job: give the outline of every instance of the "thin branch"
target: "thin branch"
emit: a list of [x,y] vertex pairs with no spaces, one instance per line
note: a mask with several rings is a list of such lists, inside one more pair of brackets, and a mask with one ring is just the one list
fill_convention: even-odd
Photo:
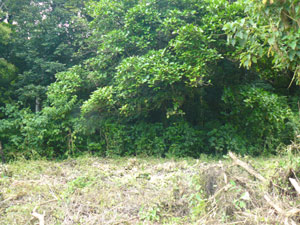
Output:
[[42,213],[44,214],[40,214],[36,212],[37,206],[33,209],[32,216],[33,216],[39,220],[39,225],[45,225],[45,212]]
[[294,216],[299,213],[300,213],[300,209],[296,208],[292,208],[292,209],[286,212],[285,210],[284,210],[279,206],[272,201],[270,196],[267,194],[265,194],[264,197],[268,204],[274,208],[277,212],[286,218],[285,220],[286,222],[284,223],[288,225],[289,218],[292,224],[296,224],[293,220],[288,217],[290,217]]
[[246,163],[237,158],[232,152],[229,152],[229,156],[233,159],[235,163],[243,168],[249,173],[258,179],[263,182],[267,182],[268,180],[258,173],[253,169]]
[[113,225],[125,224],[130,223],[128,222],[139,218],[140,217],[137,216],[124,220],[116,222],[113,223]]
[[296,22],[299,27],[300,27],[300,20],[298,20],[294,18],[288,14],[284,11],[281,12],[284,14],[289,18],[295,22]]
[[300,194],[300,186],[296,180],[297,179],[289,178],[289,180],[297,192],[299,196]]
[[267,194],[265,194],[264,197],[268,204],[274,208],[279,214],[284,215],[287,213],[279,206],[272,201],[270,196]]

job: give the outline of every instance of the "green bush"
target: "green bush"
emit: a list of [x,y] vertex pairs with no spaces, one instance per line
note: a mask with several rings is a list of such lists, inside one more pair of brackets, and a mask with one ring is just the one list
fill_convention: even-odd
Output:
[[225,125],[212,129],[208,134],[208,138],[209,148],[216,154],[226,154],[228,150],[237,152],[241,154],[244,154],[248,152],[247,143],[246,139],[238,133],[238,130],[231,125],[233,124],[225,124]]
[[79,123],[79,118],[64,116],[60,119],[59,112],[53,107],[45,107],[40,113],[33,113],[30,109],[26,108],[20,109],[20,106],[16,105],[7,104],[6,107],[2,107],[1,111],[5,114],[5,118],[0,120],[0,139],[2,140],[7,157],[11,158],[22,157],[29,158],[46,157],[50,158],[57,157],[62,157],[75,153],[76,146],[82,142],[84,138],[84,136],[77,137],[77,133],[81,130],[75,125]]
[[[294,122],[294,114],[288,105],[285,97],[281,97],[275,94],[260,88],[250,85],[246,85],[225,89],[222,99],[225,104],[223,114],[227,125],[220,130],[225,129],[224,135],[232,132],[232,138],[231,142],[236,142],[233,140],[239,140],[240,145],[248,146],[246,150],[235,145],[232,150],[244,153],[259,154],[263,151],[270,152],[274,152],[280,143],[288,143],[294,136],[295,129],[292,125]],[[242,144],[247,142],[249,144]]]
[[148,123],[142,122],[134,124],[122,124],[114,122],[110,120],[107,120],[100,125],[100,135],[95,139],[89,141],[88,146],[89,150],[90,150],[101,155],[111,156],[115,155],[122,156],[128,155],[161,156],[171,156],[182,157],[186,156],[195,157],[199,156],[203,148],[203,133],[192,127],[186,122],[182,121],[173,123],[168,126],[165,126],[161,123]]
[[186,122],[184,121],[180,121],[182,122],[178,122],[174,123],[165,130],[164,137],[166,144],[167,142],[168,149],[167,153],[172,156],[181,157],[189,156],[192,157],[199,157],[200,153],[202,153],[204,149],[204,144],[203,140],[204,136],[202,131],[195,128],[194,128]]
[[4,119],[0,120],[0,136],[5,148],[6,152],[6,156],[9,158],[15,158],[21,155],[26,158],[39,154],[38,151],[42,150],[43,135],[46,130],[44,127],[45,123],[44,118],[34,114],[27,108],[21,109],[19,105],[6,104],[6,107],[2,107],[1,110],[7,117]]

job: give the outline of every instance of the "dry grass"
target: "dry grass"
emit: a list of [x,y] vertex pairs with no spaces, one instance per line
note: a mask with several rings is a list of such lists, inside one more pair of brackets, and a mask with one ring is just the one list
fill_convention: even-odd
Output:
[[264,194],[269,193],[273,201],[284,210],[300,207],[300,198],[290,185],[286,179],[292,176],[296,177],[300,163],[300,156],[295,156],[291,159],[287,156],[270,159],[243,159],[254,166],[257,171],[273,182],[272,185],[262,183],[247,173],[244,169],[232,164],[230,160],[225,160],[221,162],[205,162],[201,160],[183,159],[179,160],[126,158],[108,159],[87,156],[81,158],[65,160],[61,162],[39,161],[19,161],[4,165],[0,165],[0,224],[6,225],[41,224],[37,217],[32,215],[33,211],[45,219],[45,225],[54,224],[175,224],[277,224],[292,223],[292,221],[300,222],[298,212],[287,218],[276,211],[264,198]]
[[21,161],[2,166],[0,182],[0,224],[34,224],[38,222],[31,214],[36,206],[39,214],[45,213],[45,224],[153,224],[157,224],[163,221],[170,224],[179,223],[186,224],[189,213],[189,204],[187,196],[192,192],[191,179],[201,167],[200,162],[182,160],[177,162],[170,160],[166,161],[151,159],[104,159],[89,157],[77,158],[60,162],[38,161]]

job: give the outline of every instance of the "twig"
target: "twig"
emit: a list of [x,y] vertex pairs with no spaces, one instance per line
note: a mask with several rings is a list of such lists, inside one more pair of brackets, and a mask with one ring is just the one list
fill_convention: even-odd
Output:
[[231,186],[231,184],[228,184],[224,186],[220,189],[212,196],[208,199],[210,200],[215,199],[223,190],[227,191]]
[[[273,207],[277,212],[286,218],[285,220],[286,222],[284,223],[288,224],[289,217],[291,217],[299,213],[300,213],[300,209],[296,208],[294,208],[286,212],[285,210],[284,210],[279,206],[273,202],[268,194],[265,194],[264,197],[269,205]],[[291,218],[290,220],[292,224],[296,224]]]
[[45,212],[44,210],[43,214],[40,214],[36,212],[36,209],[40,206],[53,202],[58,201],[58,199],[51,199],[53,200],[46,201],[41,203],[33,209],[32,216],[38,219],[39,221],[39,225],[45,225]]
[[245,220],[241,221],[237,221],[228,223],[224,223],[224,225],[231,225],[242,224],[246,224],[244,223],[248,220]]
[[300,213],[300,209],[296,208],[293,208],[286,213],[286,214],[288,217],[293,216]]
[[198,220],[197,221],[198,224],[203,224],[204,220],[205,219],[209,216],[210,216],[212,212],[216,209],[217,209],[217,206],[214,206],[213,208],[202,217]]
[[273,202],[268,194],[265,194],[264,197],[269,205],[273,207],[279,214],[283,215],[287,214],[286,213],[281,207],[277,205]]
[[47,204],[53,202],[58,201],[58,199],[53,199],[48,201],[47,201],[40,204],[39,205],[39,206]]
[[3,204],[6,202],[11,200],[17,197],[18,196],[13,196],[11,197],[10,197],[6,199],[5,199],[2,201],[0,203]]
[[116,225],[125,223],[133,220],[139,218],[138,216],[134,216],[136,217],[129,218],[129,219],[116,222],[113,223],[113,225]]
[[37,206],[33,209],[32,216],[33,216],[39,220],[39,225],[45,225],[45,218],[44,220],[45,216],[45,212],[44,210],[43,214],[40,214],[36,212]]
[[297,179],[289,178],[289,180],[297,192],[299,196],[300,194],[300,186],[296,180]]
[[261,175],[258,173],[253,169],[246,163],[237,158],[232,152],[229,152],[229,156],[233,159],[235,163],[243,168],[249,173],[258,179],[263,182],[267,182],[267,179],[266,179]]

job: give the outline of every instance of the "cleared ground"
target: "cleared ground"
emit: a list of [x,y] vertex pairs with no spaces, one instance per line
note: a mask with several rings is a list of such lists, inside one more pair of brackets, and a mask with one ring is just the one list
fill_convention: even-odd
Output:
[[105,224],[282,224],[285,220],[290,224],[300,222],[298,212],[288,216],[280,213],[263,199],[266,193],[271,197],[273,203],[279,205],[285,213],[290,209],[300,209],[300,199],[296,192],[286,179],[292,177],[297,178],[298,169],[300,165],[300,156],[286,155],[277,158],[259,159],[241,158],[249,165],[254,166],[256,171],[264,176],[271,184],[261,182],[240,167],[233,164],[230,159],[219,161],[210,161],[206,159],[176,159],[130,158],[108,159],[87,156],[58,162],[44,161],[19,161],[4,165],[0,165],[0,224],[6,225],[39,224]]

